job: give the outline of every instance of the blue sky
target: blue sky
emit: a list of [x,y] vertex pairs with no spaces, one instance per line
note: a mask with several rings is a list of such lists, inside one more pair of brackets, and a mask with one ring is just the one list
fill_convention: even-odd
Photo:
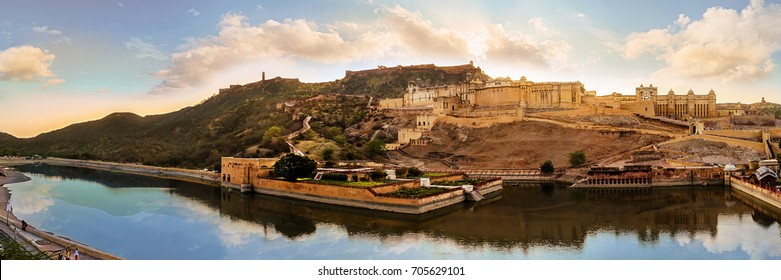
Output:
[[0,11],[0,120],[25,120],[1,123],[0,130],[21,137],[29,137],[73,123],[96,119],[114,111],[128,111],[143,115],[169,112],[199,102],[230,84],[243,84],[259,80],[261,70],[269,76],[297,77],[305,81],[326,81],[341,78],[346,70],[373,68],[379,65],[403,65],[433,63],[440,65],[464,64],[472,60],[490,76],[518,79],[522,75],[533,81],[579,81],[602,96],[613,92],[632,93],[637,85],[653,83],[662,93],[672,89],[681,94],[691,89],[702,94],[713,88],[721,102],[758,102],[762,97],[781,104],[779,65],[781,58],[781,6],[777,1],[362,1],[128,1],[3,1]]

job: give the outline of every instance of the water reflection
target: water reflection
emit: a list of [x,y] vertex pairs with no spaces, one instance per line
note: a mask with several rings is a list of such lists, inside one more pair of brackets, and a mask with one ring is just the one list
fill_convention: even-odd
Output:
[[[421,216],[403,215],[333,206],[263,195],[249,195],[194,183],[94,170],[43,165],[19,167],[21,171],[33,174],[33,181],[11,185],[14,206],[18,214],[48,229],[129,258],[146,259],[425,259],[455,258],[460,259],[566,259],[571,258],[606,259],[776,259],[781,258],[781,231],[777,214],[721,188],[661,190],[640,194],[596,194],[570,190],[555,184],[507,186],[501,194],[478,203],[469,203]],[[96,223],[111,228],[93,233]],[[17,203],[29,208],[23,214]]]

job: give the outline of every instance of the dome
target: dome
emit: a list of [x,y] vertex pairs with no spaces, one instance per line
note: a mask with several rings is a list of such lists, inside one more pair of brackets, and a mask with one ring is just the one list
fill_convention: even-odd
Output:
[[709,92],[709,95],[715,95],[715,92],[712,88]]
[[668,95],[674,95],[674,92],[671,88],[670,91],[669,90]]
[[727,164],[724,168],[724,171],[728,172],[732,172],[737,171],[737,170],[736,166],[730,163],[731,164]]
[[688,91],[688,95],[694,95],[693,89],[692,91],[691,89]]

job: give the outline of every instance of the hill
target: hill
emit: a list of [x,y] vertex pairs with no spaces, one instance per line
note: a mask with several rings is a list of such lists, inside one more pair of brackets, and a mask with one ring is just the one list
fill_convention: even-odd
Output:
[[360,148],[372,136],[361,133],[344,134],[353,126],[359,127],[367,116],[366,105],[370,97],[402,96],[407,82],[418,78],[432,84],[441,84],[466,79],[467,75],[482,74],[481,70],[470,65],[450,67],[438,67],[431,65],[416,66],[348,72],[344,79],[323,83],[303,83],[296,79],[277,78],[224,89],[198,104],[171,113],[141,117],[132,113],[113,113],[101,119],[75,124],[28,139],[20,139],[5,133],[0,133],[0,154],[40,155],[82,159],[94,159],[119,162],[141,163],[149,165],[197,168],[217,168],[221,157],[240,153],[248,147],[258,145],[273,153],[285,152],[286,147],[281,137],[302,127],[301,120],[307,115],[313,115],[316,122],[311,125],[315,131],[330,131],[326,137],[338,142],[345,154],[352,158],[361,158]]

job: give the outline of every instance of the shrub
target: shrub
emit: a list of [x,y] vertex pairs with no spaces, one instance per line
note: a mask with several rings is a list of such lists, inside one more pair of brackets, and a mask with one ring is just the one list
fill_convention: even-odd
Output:
[[424,173],[419,169],[415,167],[408,168],[407,175],[413,177],[418,177],[423,175]]
[[334,150],[329,148],[325,149],[324,149],[321,154],[322,160],[327,161],[331,161],[333,158]]
[[396,174],[397,177],[401,178],[406,177],[407,173],[408,173],[408,169],[406,168],[400,168],[395,170]]
[[295,181],[297,178],[309,175],[316,169],[316,162],[307,157],[300,156],[290,153],[288,153],[277,161],[274,165],[274,171],[276,175],[284,178],[289,181]]
[[380,181],[386,178],[387,176],[387,175],[384,171],[380,170],[373,170],[369,175],[372,181]]
[[569,161],[571,165],[571,166],[576,167],[582,165],[586,162],[586,156],[584,151],[580,150],[576,151],[569,154]]
[[554,172],[554,166],[552,162],[553,161],[547,160],[549,161],[545,161],[540,167],[541,172],[546,174]]

